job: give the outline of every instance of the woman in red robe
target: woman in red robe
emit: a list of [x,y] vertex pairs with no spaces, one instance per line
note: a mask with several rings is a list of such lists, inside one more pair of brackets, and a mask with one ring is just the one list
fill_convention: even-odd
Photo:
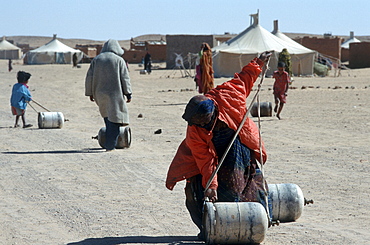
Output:
[[168,170],[166,185],[168,189],[172,190],[178,181],[188,179],[185,190],[186,196],[186,205],[195,224],[202,230],[202,210],[203,200],[206,196],[210,201],[235,202],[260,202],[266,207],[265,199],[267,187],[256,161],[262,160],[263,165],[266,161],[267,157],[263,142],[261,148],[258,128],[250,118],[246,120],[218,172],[212,180],[208,189],[204,190],[208,181],[218,165],[218,161],[223,155],[247,111],[246,106],[246,99],[250,93],[255,82],[261,72],[263,66],[269,57],[269,53],[263,53],[260,58],[256,58],[243,68],[240,73],[236,73],[233,79],[218,86],[204,95],[194,96],[187,105],[183,117],[188,123],[186,137],[179,147],[177,152]]

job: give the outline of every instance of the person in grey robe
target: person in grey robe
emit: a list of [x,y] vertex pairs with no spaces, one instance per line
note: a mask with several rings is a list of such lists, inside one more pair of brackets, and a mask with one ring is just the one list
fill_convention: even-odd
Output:
[[106,136],[105,149],[108,151],[114,150],[116,145],[120,130],[119,126],[127,126],[129,123],[129,118],[127,105],[131,100],[132,91],[128,69],[125,61],[122,57],[124,51],[120,46],[117,40],[110,39],[104,44],[100,54],[93,59],[88,70],[85,81],[85,95],[90,97],[90,100],[94,102],[98,105],[100,113],[104,120],[106,127]]

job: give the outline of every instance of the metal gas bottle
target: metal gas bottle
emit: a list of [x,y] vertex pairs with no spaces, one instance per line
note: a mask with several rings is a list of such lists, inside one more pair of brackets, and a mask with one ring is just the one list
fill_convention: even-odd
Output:
[[286,183],[282,184],[268,184],[269,194],[270,199],[272,203],[272,220],[276,221],[277,219],[281,222],[291,222],[297,220],[301,215],[303,211],[303,208],[305,204],[305,199],[303,193],[301,189],[298,185],[290,183]]
[[[260,102],[260,116],[263,117],[271,117],[272,115],[272,103],[270,102]],[[250,112],[251,116],[256,117],[258,116],[258,103],[256,102],[255,101],[250,109]]]
[[38,125],[40,129],[44,129],[61,128],[63,127],[65,119],[64,118],[63,113],[59,112],[39,112],[38,115]]
[[[119,149],[128,148],[130,147],[131,143],[131,131],[130,127],[126,126],[127,127],[120,127],[119,137],[118,138],[117,143],[115,148]],[[103,148],[105,148],[106,136],[106,127],[102,127],[99,131],[98,135],[98,139],[99,145]]]
[[264,240],[268,227],[268,216],[262,204],[255,202],[218,202],[214,203],[210,202],[206,202],[204,206],[203,221],[204,232],[203,234],[207,244],[233,244],[260,243]]

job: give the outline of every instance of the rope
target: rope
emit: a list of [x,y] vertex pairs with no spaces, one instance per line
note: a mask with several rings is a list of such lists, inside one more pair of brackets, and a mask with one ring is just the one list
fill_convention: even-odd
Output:
[[[260,96],[258,95],[257,99],[257,103],[258,111],[257,109],[258,121],[259,137],[259,147],[260,153],[262,153],[262,143],[261,126],[261,122],[260,105]],[[260,163],[264,162],[263,161],[263,157],[262,154],[260,154]],[[262,176],[264,176],[264,172],[262,168],[261,167],[260,169],[262,173]],[[262,167],[262,165],[260,166]]]
[[257,102],[258,110],[257,108],[258,120],[259,138],[259,142],[260,158],[260,162],[256,161],[257,165],[259,168],[261,172],[262,176],[262,181],[263,181],[262,185],[264,193],[264,199],[266,206],[266,208],[265,208],[269,222],[269,226],[271,225],[270,214],[269,210],[268,193],[266,189],[266,184],[264,176],[264,168],[262,162],[263,162],[262,149],[262,144],[261,125],[260,106],[259,94],[257,98]]
[[28,103],[31,108],[37,113],[40,113],[30,104],[32,103]]
[[[226,156],[235,140],[242,128],[245,122],[248,117],[250,110],[249,111],[247,107],[247,111],[243,118],[243,119],[237,130],[229,144],[224,153],[215,170],[208,181],[204,191],[205,192],[207,191],[209,187],[215,176],[219,170]],[[249,108],[251,108],[253,104],[256,99],[257,95],[259,94],[261,85],[264,79],[266,71],[267,71],[269,60],[266,63],[263,68],[262,75],[260,82],[259,82],[257,91],[250,104]],[[260,149],[260,154],[262,157],[262,152]],[[262,168],[261,171],[262,173]]]
[[[34,103],[43,109],[49,112],[51,111],[47,109],[40,104],[34,100],[30,101]],[[31,107],[34,109],[32,106]],[[35,111],[37,112],[36,109]]]
[[[31,102],[35,103],[37,105],[48,112],[50,112],[50,110],[49,110],[43,106],[39,103],[33,100]],[[31,108],[37,113],[41,113],[35,109],[31,104],[32,103],[28,103]],[[70,120],[65,118],[64,121],[68,121]]]

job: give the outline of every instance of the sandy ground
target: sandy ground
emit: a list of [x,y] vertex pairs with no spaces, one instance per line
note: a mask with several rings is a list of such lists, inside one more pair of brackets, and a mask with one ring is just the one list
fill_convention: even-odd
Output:
[[[199,244],[196,238],[197,228],[192,222],[184,205],[184,182],[180,182],[173,191],[166,190],[164,183],[168,166],[185,134],[186,124],[180,117],[188,100],[197,93],[192,79],[182,77],[180,71],[156,70],[150,75],[140,75],[138,65],[130,64],[133,92],[133,99],[129,106],[131,121],[132,143],[130,148],[107,153],[99,147],[97,140],[92,139],[104,124],[97,107],[84,96],[84,79],[89,65],[84,64],[78,69],[72,69],[72,65],[51,65],[25,66],[15,60],[13,72],[7,72],[7,61],[0,61],[0,101],[0,221],[0,244],[66,244],[70,245],[127,244]],[[370,244],[370,177],[369,157],[370,153],[370,68],[349,71],[343,71],[340,77],[295,78],[292,89],[288,92],[288,102],[281,115],[282,121],[274,117],[263,117],[261,121],[261,131],[268,153],[268,161],[264,168],[268,183],[294,183],[300,186],[306,198],[314,200],[314,204],[305,206],[302,216],[295,222],[282,224],[269,228],[263,244]],[[37,113],[28,107],[27,120],[35,126],[29,129],[13,128],[14,118],[10,112],[9,100],[12,86],[16,81],[17,70],[24,70],[31,73],[30,88],[34,99],[52,112],[61,112],[68,120],[62,129],[39,129],[37,125]],[[261,101],[272,101],[272,78],[266,78],[262,87]],[[221,78],[215,81],[219,84],[227,79]],[[162,134],[153,134],[158,129],[162,130]],[[38,111],[46,111],[36,106]]]

